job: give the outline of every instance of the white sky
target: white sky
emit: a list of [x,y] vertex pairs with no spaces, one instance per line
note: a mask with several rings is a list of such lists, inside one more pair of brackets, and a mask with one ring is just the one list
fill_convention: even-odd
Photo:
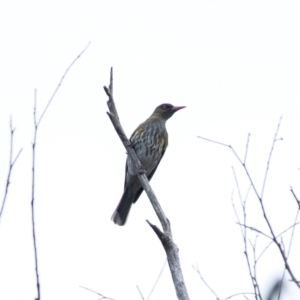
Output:
[[[9,120],[10,114],[16,127],[14,149],[24,148],[14,170],[6,207],[0,225],[0,299],[33,299],[36,295],[30,213],[31,189],[31,143],[33,139],[33,94],[37,87],[39,116],[68,65],[91,40],[90,47],[71,69],[41,124],[38,132],[36,182],[36,223],[42,299],[98,299],[96,295],[78,287],[85,286],[115,299],[140,299],[136,284],[147,297],[165,260],[164,249],[144,219],[159,224],[148,199],[143,194],[132,210],[125,228],[111,223],[110,218],[122,194],[125,164],[125,151],[106,114],[106,98],[102,86],[108,84],[110,65],[115,68],[115,98],[123,126],[128,135],[149,116],[157,105],[165,102],[188,106],[168,121],[169,148],[152,181],[152,186],[166,214],[171,221],[174,239],[180,250],[180,257],[186,283],[191,299],[215,299],[191,267],[197,263],[203,275],[221,298],[240,292],[252,292],[252,287],[243,252],[243,244],[231,203],[232,190],[238,207],[238,198],[231,166],[235,167],[243,197],[250,186],[241,167],[229,149],[198,139],[199,135],[232,145],[243,158],[248,131],[251,135],[247,164],[257,187],[261,190],[266,163],[279,118],[283,116],[279,136],[285,140],[276,143],[265,193],[265,206],[277,234],[292,224],[296,214],[296,206],[289,189],[291,185],[300,198],[300,104],[300,40],[300,1],[204,1],[82,1],[0,1],[0,34],[1,38],[0,63],[0,136],[1,142],[0,181],[3,194],[7,174],[9,147]],[[282,274],[283,265],[277,249],[271,247],[258,263],[258,279],[264,295],[274,280]],[[170,273],[167,267],[150,299],[176,299]],[[251,191],[248,202],[248,224],[267,232],[257,200]],[[299,229],[297,228],[289,262],[300,281],[299,252]],[[289,282],[284,299],[299,299],[299,291]],[[257,245],[258,254],[269,241],[260,236]],[[287,248],[290,237],[289,233],[284,236]],[[255,233],[248,236],[254,241]]]

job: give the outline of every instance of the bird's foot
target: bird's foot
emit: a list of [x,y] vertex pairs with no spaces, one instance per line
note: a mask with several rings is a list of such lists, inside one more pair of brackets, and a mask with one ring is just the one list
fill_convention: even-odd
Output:
[[140,165],[138,169],[138,174],[141,175],[145,174],[145,172],[144,168]]
[[127,147],[132,147],[132,145],[130,141],[128,140],[124,142],[124,145]]

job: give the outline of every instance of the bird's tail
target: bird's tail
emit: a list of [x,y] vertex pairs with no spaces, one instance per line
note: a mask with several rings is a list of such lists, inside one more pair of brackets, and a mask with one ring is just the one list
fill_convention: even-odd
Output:
[[121,226],[125,224],[131,207],[134,199],[134,195],[131,187],[130,187],[125,188],[125,189],[121,199],[118,205],[111,218],[114,223],[119,225]]

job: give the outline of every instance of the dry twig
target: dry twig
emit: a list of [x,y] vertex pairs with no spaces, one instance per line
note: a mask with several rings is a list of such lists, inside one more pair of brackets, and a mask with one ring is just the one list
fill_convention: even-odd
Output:
[[138,285],[136,286],[139,293],[142,299],[142,300],[146,300],[145,299]]
[[140,295],[142,299],[143,300],[149,300],[152,294],[155,289],[156,286],[159,281],[165,267],[167,260],[165,260],[162,268],[161,269],[159,274],[150,292],[149,293],[147,298],[144,298],[144,297],[138,285],[136,286]]
[[290,190],[293,196],[296,201],[299,208],[300,211],[300,200],[299,200],[294,192],[292,187],[290,187]]
[[167,261],[165,260],[162,268],[161,269],[161,270],[151,290],[147,298],[147,300],[149,300],[157,284],[158,283],[161,276],[165,267]]
[[31,207],[32,230],[34,250],[35,268],[36,279],[37,291],[37,296],[36,300],[40,300],[41,298],[40,286],[39,275],[38,263],[37,246],[36,239],[35,216],[35,168],[36,152],[37,134],[39,126],[44,116],[52,101],[64,80],[68,72],[75,63],[82,55],[90,45],[90,41],[87,46],[83,49],[77,57],[73,60],[64,73],[52,95],[49,100],[42,113],[38,120],[36,115],[37,105],[37,92],[35,89],[34,96],[34,109],[33,113],[34,129],[34,135],[32,145],[32,184]]
[[16,162],[22,151],[22,147],[19,151],[14,159],[13,158],[13,140],[15,129],[12,124],[12,118],[10,118],[10,149],[9,168],[6,183],[4,195],[0,211],[0,222],[3,213],[6,201],[8,194],[9,186],[11,182],[10,181],[12,170]]
[[225,298],[220,298],[216,293],[210,286],[206,281],[202,275],[199,269],[198,264],[197,267],[193,266],[192,266],[194,269],[198,274],[200,278],[203,282],[214,295],[216,298],[216,300],[228,300],[233,298],[237,296],[243,295],[247,300],[248,298],[244,295],[254,295],[254,293],[248,292],[242,292],[233,294]]
[[213,293],[217,300],[221,300],[220,299],[216,293],[210,286],[203,277],[199,269],[198,265],[196,266],[198,267],[192,266],[196,272],[197,272],[200,277],[200,278],[210,291]]
[[[277,137],[279,132],[282,117],[281,117],[277,126],[277,129],[274,136],[268,160],[263,183],[261,193],[260,195],[258,191],[249,172],[249,171],[245,164],[245,159],[244,163],[232,146],[227,144],[216,141],[199,136],[197,137],[207,141],[221,145],[230,148],[233,153],[237,159],[242,165],[247,176],[250,182],[256,196],[260,204],[263,216],[271,234],[271,238],[276,245],[284,262],[286,269],[290,275],[293,282],[300,288],[300,283],[296,278],[287,260],[284,249],[281,243],[277,238],[275,234],[269,219],[267,216],[263,201],[263,196],[265,188],[267,177],[274,148],[276,142],[283,139]],[[248,148],[248,142],[247,145]]]
[[99,300],[106,299],[111,300],[115,300],[115,299],[104,296],[104,295],[97,292],[89,288],[81,286],[79,286],[79,287],[87,290],[96,294],[101,297]]
[[[239,218],[236,210],[234,205],[233,198],[232,200],[234,211],[236,216],[241,229],[242,236],[244,244],[244,253],[246,260],[247,265],[254,292],[255,298],[256,300],[260,299],[261,300],[262,298],[257,280],[256,273],[255,269],[252,270],[250,260],[250,258],[248,254],[248,245],[247,230],[248,226],[246,225],[247,223],[246,205],[249,194],[251,188],[251,184],[248,189],[245,197],[244,200],[242,198],[238,180],[235,171],[233,167],[232,168],[237,188],[240,201],[242,207],[243,215],[243,225],[239,220]],[[246,162],[249,144],[250,133],[248,136],[245,154],[244,163]],[[254,266],[256,266],[255,263]]]

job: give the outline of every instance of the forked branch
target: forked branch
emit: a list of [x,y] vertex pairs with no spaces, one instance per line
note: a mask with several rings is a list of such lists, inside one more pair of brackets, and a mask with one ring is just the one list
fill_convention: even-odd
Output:
[[142,186],[146,193],[159,219],[163,229],[163,232],[156,226],[147,221],[148,223],[155,232],[161,241],[165,249],[169,265],[178,299],[183,300],[183,299],[188,300],[189,298],[184,281],[179,259],[177,246],[173,241],[170,223],[166,217],[150,185],[144,170],[136,154],[121,125],[114,100],[113,95],[113,70],[111,67],[110,78],[110,82],[109,87],[104,86],[104,89],[109,99],[107,103],[109,110],[107,113],[109,117],[127,152],[134,164],[135,169]]
[[7,176],[5,190],[3,199],[0,211],[0,222],[3,213],[6,201],[8,194],[9,186],[11,182],[10,181],[12,170],[16,162],[22,151],[22,147],[19,151],[15,158],[13,160],[13,140],[15,129],[12,124],[12,118],[10,118],[10,150],[9,167],[8,174]]
[[[233,153],[237,159],[242,165],[247,176],[249,180],[253,190],[260,204],[261,210],[263,214],[264,219],[268,227],[270,232],[270,236],[271,240],[275,243],[280,253],[284,263],[287,271],[291,277],[292,281],[300,288],[300,282],[296,278],[288,262],[288,258],[285,253],[285,250],[282,244],[278,239],[274,231],[266,212],[263,200],[263,197],[266,184],[267,177],[269,170],[271,160],[274,149],[275,143],[283,138],[278,138],[278,135],[282,118],[282,116],[278,123],[276,132],[275,132],[271,148],[268,159],[263,183],[260,195],[255,185],[247,167],[245,163],[246,161],[246,155],[243,162],[233,147],[230,145],[209,139],[199,136],[198,137],[207,141],[221,145],[230,148]],[[300,208],[300,203],[295,195],[291,189],[293,195],[297,202]],[[249,227],[246,227],[246,224],[242,224],[247,228],[257,231],[257,229]],[[249,145],[249,138],[248,138],[246,150],[246,154]],[[262,234],[262,232],[258,232]]]
[[34,106],[33,115],[34,131],[34,135],[32,145],[32,178],[31,201],[31,208],[32,230],[33,242],[34,250],[35,270],[37,290],[37,296],[36,300],[40,300],[41,298],[40,285],[39,274],[38,261],[36,236],[35,217],[35,182],[36,168],[35,170],[36,153],[37,135],[39,126],[57,92],[62,84],[67,74],[72,67],[75,63],[82,55],[86,50],[90,44],[89,42],[87,45],[71,63],[67,68],[55,89],[47,104],[43,110],[39,118],[37,118],[37,92],[35,89],[34,96]]

